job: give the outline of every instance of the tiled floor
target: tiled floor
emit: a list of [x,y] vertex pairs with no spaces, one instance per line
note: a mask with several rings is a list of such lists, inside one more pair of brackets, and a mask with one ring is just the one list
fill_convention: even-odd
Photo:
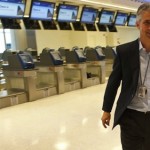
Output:
[[103,98],[104,91],[106,84],[102,84],[83,89],[70,92],[59,95],[53,96],[32,102],[6,108],[0,110],[0,150],[121,150],[120,140],[119,135],[120,133],[118,125],[113,131],[112,129],[113,115],[112,113],[112,120],[111,125],[108,129],[104,129],[101,124],[101,116],[102,112],[101,109]]

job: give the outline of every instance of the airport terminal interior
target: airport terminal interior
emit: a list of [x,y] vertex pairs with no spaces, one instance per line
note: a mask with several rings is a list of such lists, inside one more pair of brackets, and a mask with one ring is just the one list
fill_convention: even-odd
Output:
[[[106,84],[102,84],[70,92],[41,99],[36,101],[5,108],[0,110],[0,145],[2,150],[121,150],[121,147],[119,135],[119,126],[112,130],[112,120],[110,127],[106,129],[102,126],[101,121],[101,117],[102,113],[101,108],[103,99],[103,95]],[[112,119],[113,121],[113,114]]]
[[114,60],[116,56],[116,46],[139,38],[139,32],[136,26],[136,12],[138,7],[145,2],[150,2],[149,0],[52,0],[0,0],[0,59],[0,149],[3,150],[122,150],[120,140],[120,130],[118,125],[112,131],[113,117],[115,106],[112,111],[111,121],[110,126],[106,129],[103,127],[101,122],[103,98],[108,79],[112,71]]

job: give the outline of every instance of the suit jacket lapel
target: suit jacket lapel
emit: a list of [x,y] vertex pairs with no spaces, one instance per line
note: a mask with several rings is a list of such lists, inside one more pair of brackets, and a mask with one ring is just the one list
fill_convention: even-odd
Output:
[[132,77],[133,82],[132,82],[134,86],[137,86],[138,82],[140,68],[139,53],[139,42],[137,39],[136,41],[132,43],[130,53],[129,51],[130,55],[129,53],[130,57],[128,58],[132,58],[130,60],[131,67],[131,71]]

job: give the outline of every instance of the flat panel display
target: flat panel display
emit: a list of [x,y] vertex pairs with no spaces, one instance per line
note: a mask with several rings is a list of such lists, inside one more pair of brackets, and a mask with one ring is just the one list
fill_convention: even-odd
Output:
[[99,24],[103,24],[110,25],[112,24],[114,20],[114,16],[115,12],[113,11],[106,10],[102,10],[100,16],[99,20]]
[[82,22],[80,23],[86,23],[91,24],[95,23],[95,21],[97,16],[98,10],[93,8],[83,7],[80,21]]
[[82,58],[83,57],[85,57],[83,53],[83,50],[75,50],[75,52],[76,52],[78,56]]
[[125,26],[126,22],[127,22],[128,14],[129,13],[117,12],[115,20],[115,25],[121,26]]
[[48,2],[35,0],[32,2],[32,5],[30,13],[30,19],[37,20],[45,20],[49,21],[53,19],[54,10],[55,6],[55,3]]
[[97,48],[96,47],[96,52],[97,52],[99,56],[104,56],[103,51],[101,47]]
[[58,9],[57,20],[57,21],[62,22],[75,22],[76,21],[78,12],[79,6],[72,5],[60,4]]
[[130,14],[127,25],[130,26],[136,26],[136,15],[134,14]]
[[51,54],[55,60],[62,60],[61,55],[60,57],[59,53],[54,51],[55,52],[51,52]]
[[20,55],[21,58],[25,63],[30,62],[31,62],[31,58],[27,55],[22,55],[24,54]]
[[0,0],[0,18],[23,18],[25,9],[25,0]]

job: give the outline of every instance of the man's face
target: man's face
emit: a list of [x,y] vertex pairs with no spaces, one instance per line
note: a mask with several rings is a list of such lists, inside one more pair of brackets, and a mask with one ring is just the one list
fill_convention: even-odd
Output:
[[146,12],[147,11],[143,12],[141,19],[139,21],[138,20],[136,24],[138,28],[140,31],[140,37],[144,40],[150,40],[150,11]]

